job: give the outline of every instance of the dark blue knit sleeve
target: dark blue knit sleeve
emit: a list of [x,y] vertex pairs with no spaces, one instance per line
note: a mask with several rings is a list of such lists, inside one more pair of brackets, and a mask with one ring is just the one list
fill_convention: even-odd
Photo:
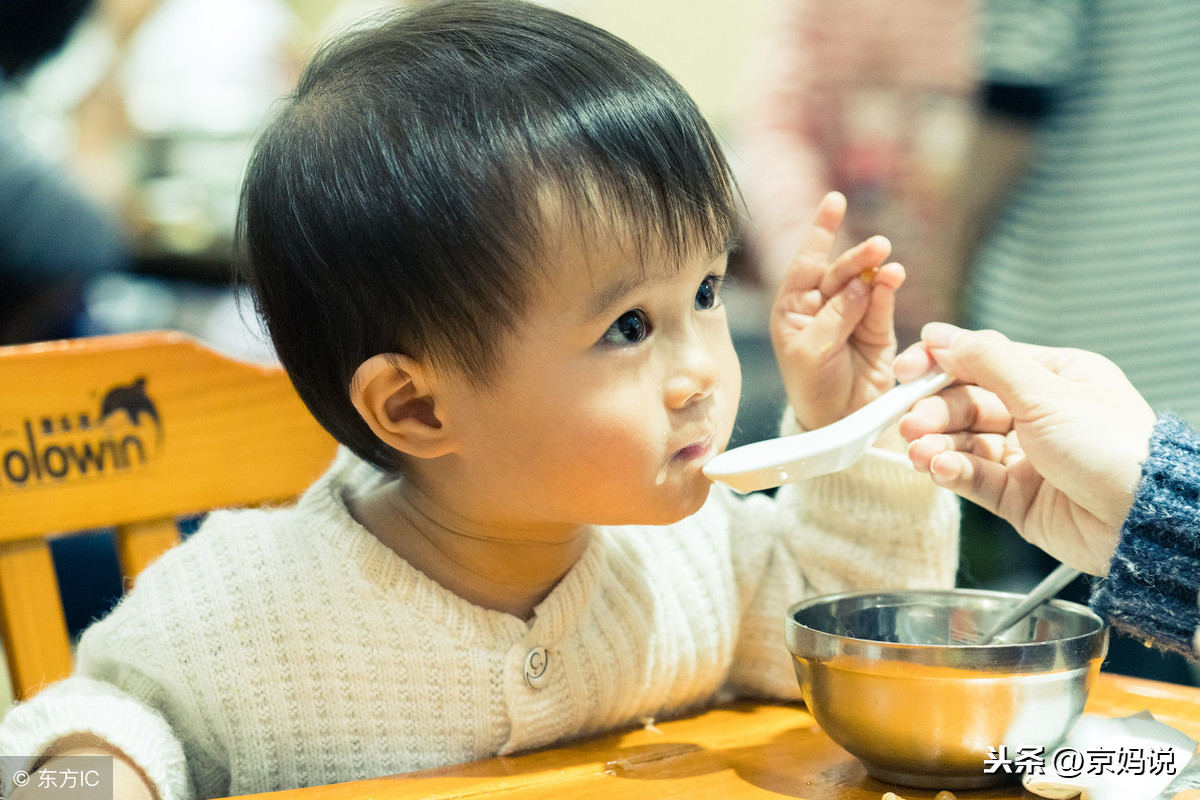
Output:
[[1096,585],[1090,601],[1093,609],[1111,622],[1116,629],[1195,659],[1192,639],[1200,623],[1197,593],[1200,588],[1200,436],[1174,415],[1167,414],[1158,420],[1131,511],[1123,526],[1108,577]]

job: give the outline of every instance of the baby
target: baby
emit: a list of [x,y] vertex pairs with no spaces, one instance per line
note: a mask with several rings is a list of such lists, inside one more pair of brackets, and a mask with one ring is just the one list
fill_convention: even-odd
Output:
[[[13,709],[0,728],[0,752],[29,754],[28,768],[65,753],[109,751],[129,792],[168,800],[260,792],[404,772],[507,753],[687,711],[739,693],[790,699],[799,693],[782,635],[786,607],[812,594],[877,587],[951,585],[957,562],[957,504],[898,453],[876,448],[845,472],[742,498],[709,483],[701,469],[730,439],[742,386],[720,291],[738,216],[732,178],[719,142],[687,95],[662,69],[625,43],[574,18],[517,0],[434,0],[361,23],[321,50],[258,142],[245,178],[239,227],[251,287],[280,358],[311,412],[344,446],[332,467],[292,508],[214,512],[195,535],[151,566],[119,607],[82,636],[75,675]],[[775,301],[770,325],[791,407],[784,430],[818,427],[840,418],[893,385],[892,299],[904,276],[879,237],[832,258],[845,200],[833,194],[823,202]]]

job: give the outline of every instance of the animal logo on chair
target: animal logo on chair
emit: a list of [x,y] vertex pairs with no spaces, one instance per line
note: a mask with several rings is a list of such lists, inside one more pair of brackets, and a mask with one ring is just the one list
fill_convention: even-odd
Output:
[[127,415],[130,423],[136,426],[141,425],[141,415],[148,415],[161,428],[157,408],[146,392],[146,379],[143,375],[130,384],[114,386],[106,393],[101,403],[99,423],[104,424],[113,414],[122,411]]

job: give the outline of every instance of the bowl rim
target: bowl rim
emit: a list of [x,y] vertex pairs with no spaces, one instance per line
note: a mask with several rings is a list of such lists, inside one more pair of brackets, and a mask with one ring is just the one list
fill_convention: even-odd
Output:
[[944,652],[985,650],[990,653],[1020,650],[1024,652],[1039,648],[1060,648],[1071,643],[1104,637],[1111,625],[1083,603],[1054,598],[1046,601],[1047,605],[1077,614],[1096,623],[1096,630],[1072,636],[1036,642],[994,642],[986,645],[972,644],[919,644],[882,641],[823,631],[809,626],[796,620],[796,614],[812,607],[847,600],[869,598],[873,596],[882,598],[908,595],[941,596],[967,596],[1011,600],[1017,603],[1025,597],[1025,593],[967,588],[913,589],[898,588],[839,592],[819,595],[804,599],[789,606],[786,616],[789,650],[796,630],[831,640],[855,643],[898,651],[911,651],[935,649]]

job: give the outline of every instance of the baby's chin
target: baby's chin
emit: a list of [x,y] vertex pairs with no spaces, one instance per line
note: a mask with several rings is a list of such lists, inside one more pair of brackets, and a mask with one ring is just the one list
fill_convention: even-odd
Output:
[[712,488],[712,483],[698,471],[695,476],[691,476],[674,487],[674,491],[660,492],[658,506],[659,518],[654,521],[644,521],[640,524],[650,524],[667,525],[676,523],[689,517],[698,512],[707,501]]
[[648,525],[670,525],[690,517],[703,507],[712,488],[711,482],[701,474],[693,478],[664,485],[648,484],[641,493],[640,501],[631,502],[628,495],[613,500],[608,511],[591,520],[591,524],[607,526]]

